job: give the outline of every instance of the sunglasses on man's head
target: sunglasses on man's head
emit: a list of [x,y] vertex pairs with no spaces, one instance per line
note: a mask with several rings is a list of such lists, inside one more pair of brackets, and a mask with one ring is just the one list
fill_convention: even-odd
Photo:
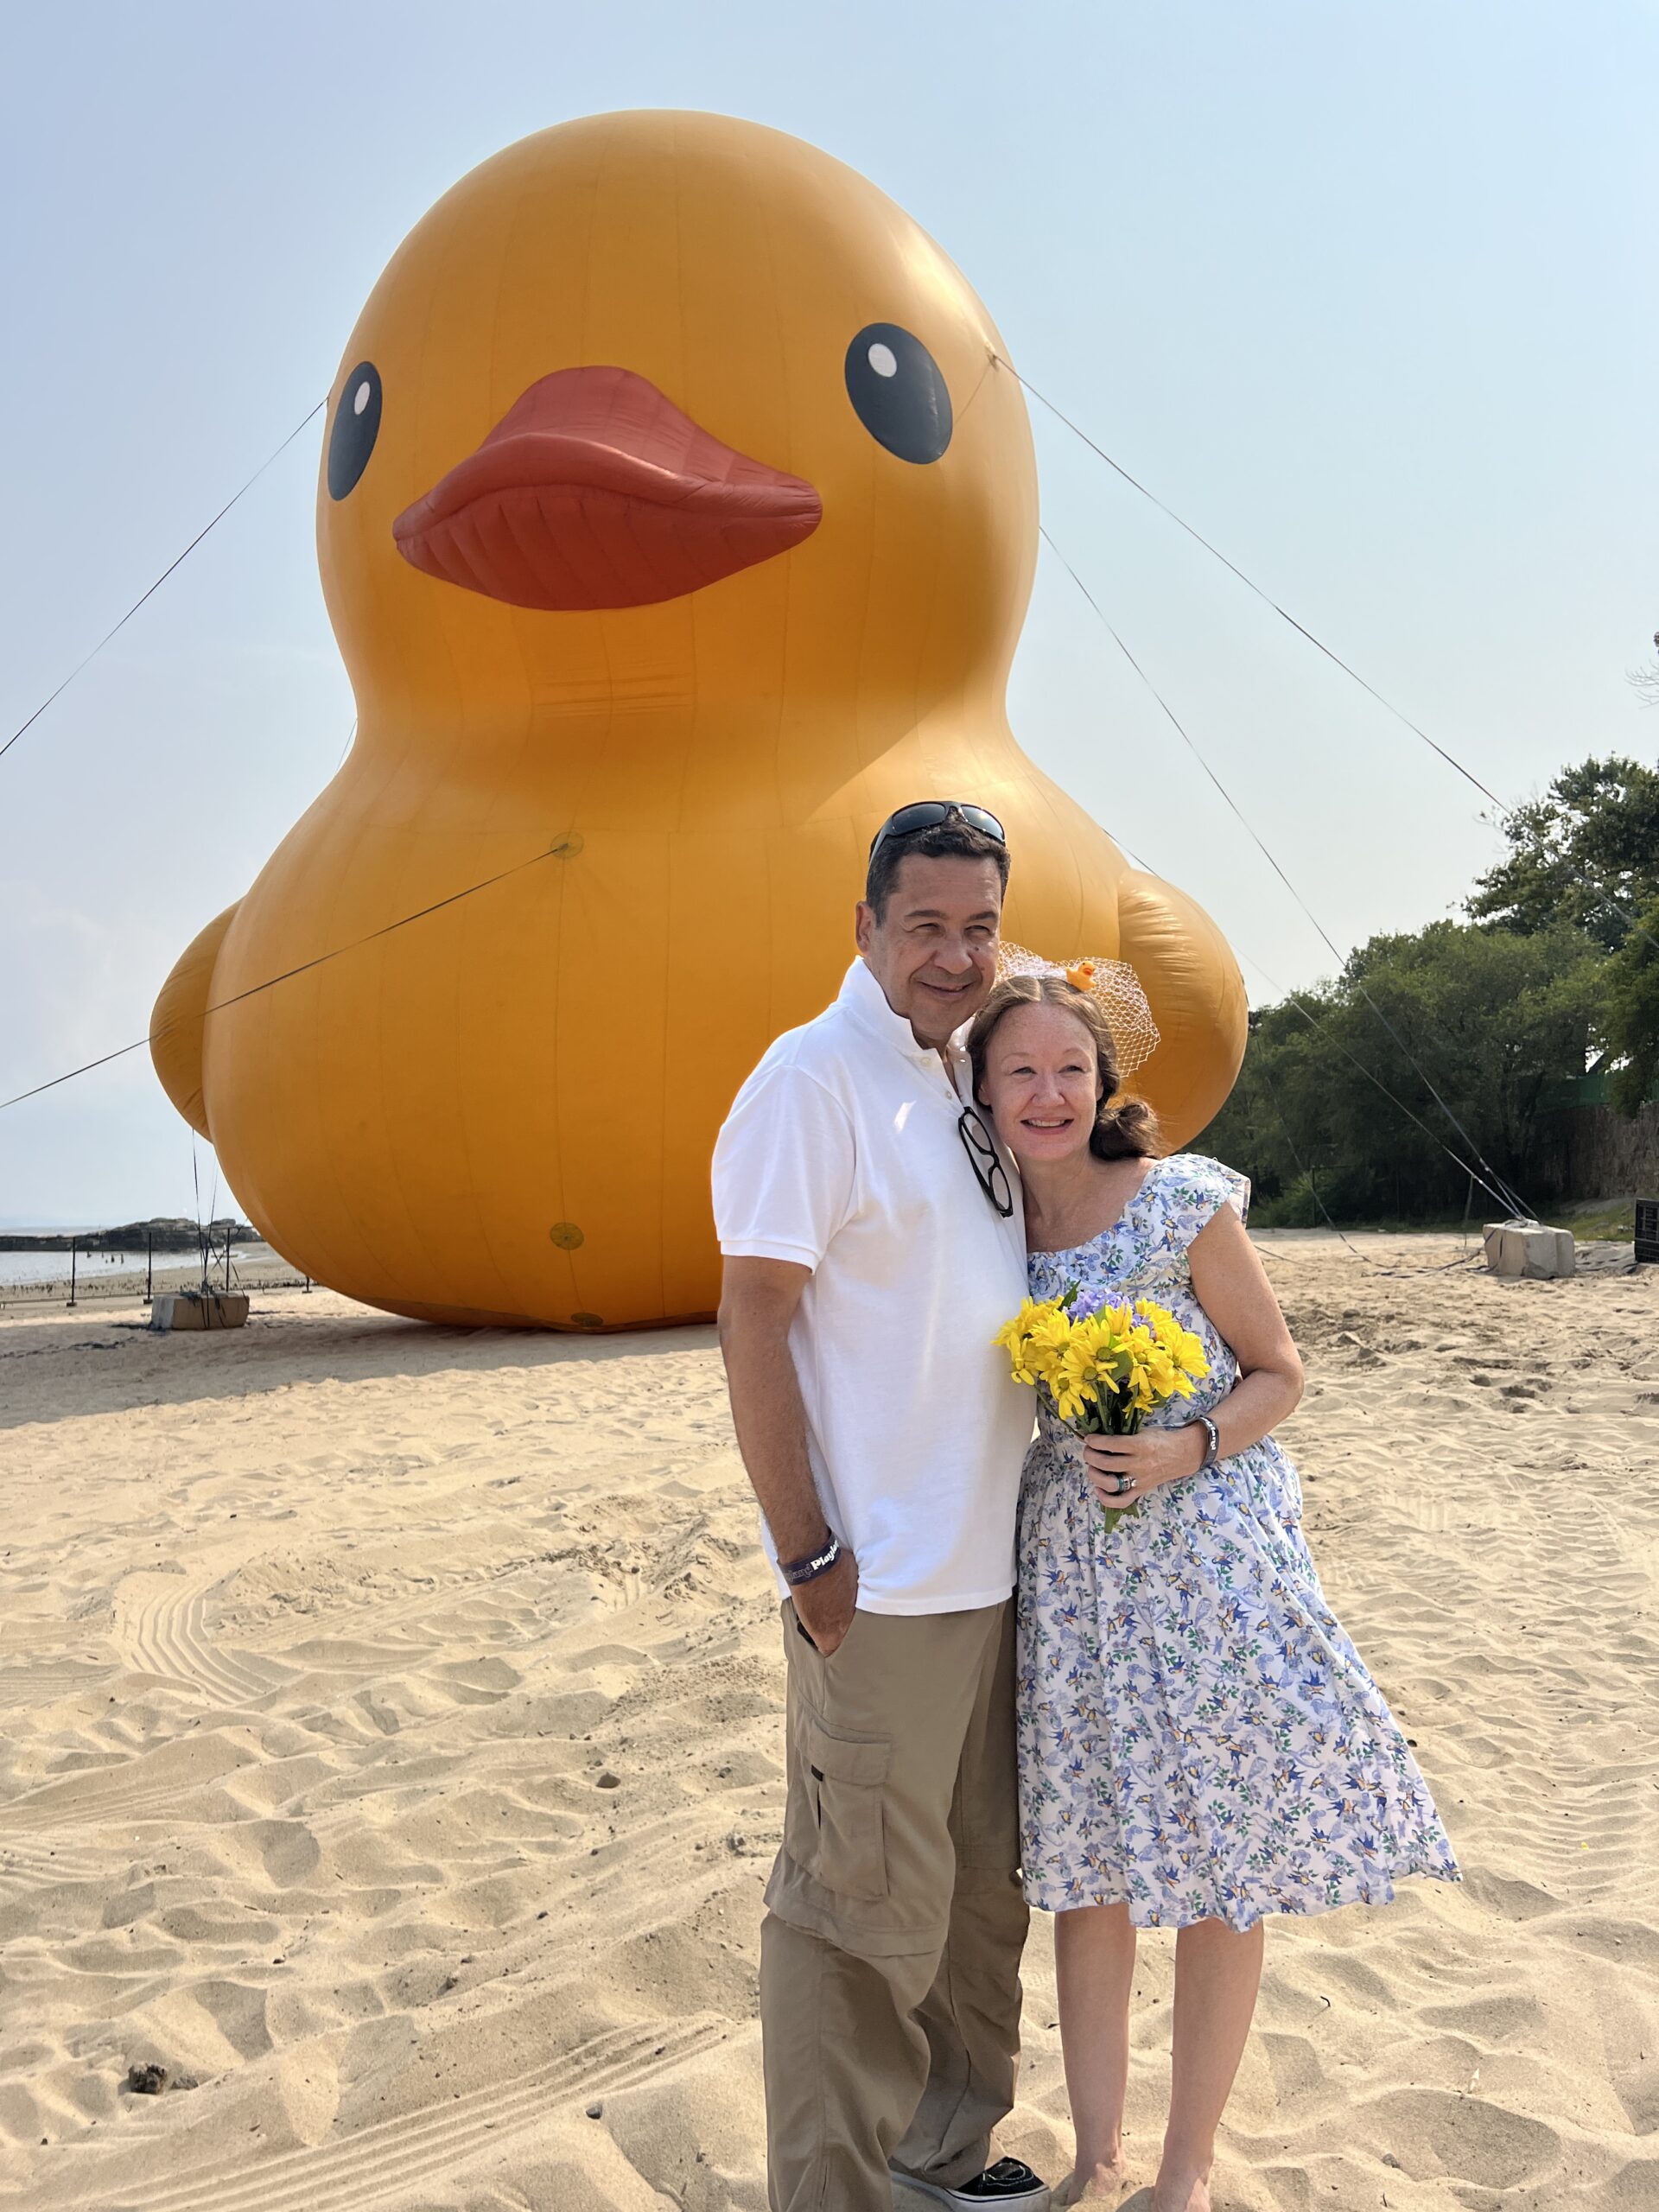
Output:
[[870,858],[887,839],[910,836],[956,819],[1006,847],[1007,836],[1003,825],[996,817],[981,806],[954,801],[918,801],[898,810],[879,828],[871,842]]

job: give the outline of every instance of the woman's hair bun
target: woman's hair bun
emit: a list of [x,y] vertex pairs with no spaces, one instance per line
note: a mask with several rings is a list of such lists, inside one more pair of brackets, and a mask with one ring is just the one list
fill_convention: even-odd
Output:
[[1157,1117],[1149,1105],[1139,1098],[1125,1096],[1103,1100],[1090,1139],[1090,1148],[1099,1159],[1154,1155],[1159,1149],[1160,1135]]

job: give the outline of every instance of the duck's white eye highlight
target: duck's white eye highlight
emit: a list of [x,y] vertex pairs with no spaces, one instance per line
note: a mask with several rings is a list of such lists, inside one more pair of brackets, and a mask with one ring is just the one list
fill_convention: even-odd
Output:
[[[353,399],[353,413],[357,416],[361,416],[369,404],[371,394],[371,385],[365,378],[359,384]],[[893,373],[890,370],[882,372]]]
[[878,341],[869,346],[868,355],[869,365],[877,374],[884,378],[891,378],[896,374],[899,365],[895,353],[887,344]]

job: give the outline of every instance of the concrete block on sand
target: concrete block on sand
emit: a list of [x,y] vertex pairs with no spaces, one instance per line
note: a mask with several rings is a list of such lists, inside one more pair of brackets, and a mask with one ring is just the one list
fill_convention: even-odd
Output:
[[1574,1239],[1569,1231],[1529,1222],[1512,1221],[1487,1224],[1483,1231],[1487,1269],[1498,1277],[1548,1279],[1573,1276],[1576,1270]]
[[193,1291],[158,1294],[153,1300],[149,1327],[156,1332],[237,1329],[246,1325],[251,1302],[247,1294],[209,1290],[206,1293]]

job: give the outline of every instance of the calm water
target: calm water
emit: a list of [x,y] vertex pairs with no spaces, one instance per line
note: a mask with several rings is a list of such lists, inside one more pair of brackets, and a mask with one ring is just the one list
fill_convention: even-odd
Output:
[[[0,1298],[9,1290],[22,1290],[61,1283],[67,1291],[70,1273],[69,1252],[0,1252]],[[141,1289],[146,1265],[146,1254],[141,1249],[135,1252],[78,1254],[76,1261],[77,1289],[95,1290],[119,1281],[131,1285],[136,1295]],[[242,1272],[278,1265],[270,1248],[261,1242],[232,1246],[232,1268]],[[155,1256],[156,1273],[176,1276],[181,1269],[199,1270],[199,1257],[191,1252],[157,1252]],[[214,1283],[223,1282],[222,1245],[219,1258],[209,1269]]]

